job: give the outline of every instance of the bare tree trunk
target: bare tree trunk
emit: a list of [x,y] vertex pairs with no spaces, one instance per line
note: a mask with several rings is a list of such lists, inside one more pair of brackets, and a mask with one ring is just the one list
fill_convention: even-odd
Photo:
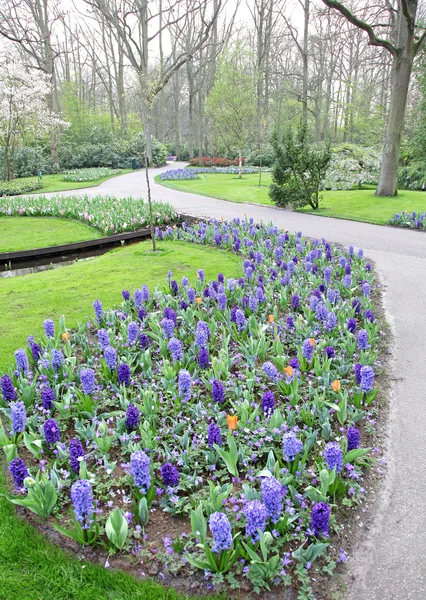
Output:
[[307,126],[308,114],[308,52],[309,30],[310,2],[310,0],[304,0],[304,29],[303,50],[302,54],[303,70],[302,93],[302,120],[304,125]]

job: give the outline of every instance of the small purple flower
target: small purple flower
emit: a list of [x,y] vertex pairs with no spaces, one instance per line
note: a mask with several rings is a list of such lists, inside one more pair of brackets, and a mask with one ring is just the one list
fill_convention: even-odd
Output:
[[283,508],[283,503],[282,499],[283,495],[283,488],[280,482],[274,477],[266,477],[262,478],[261,487],[262,500],[266,508],[268,515],[275,524],[279,518]]
[[14,354],[16,362],[17,369],[20,373],[22,371],[24,374],[28,372],[29,368],[28,358],[26,352],[23,348],[22,348],[15,350]]
[[341,471],[343,462],[343,455],[342,450],[338,442],[328,442],[325,447],[324,452],[324,456],[327,467],[331,472],[335,468],[337,473]]
[[17,490],[22,490],[24,486],[24,482],[25,478],[29,477],[29,473],[24,461],[20,458],[16,456],[10,463],[8,468],[13,478]]
[[122,293],[123,300],[126,301],[130,300],[130,292],[127,290],[123,290]]
[[235,313],[235,320],[237,327],[238,331],[243,331],[246,327],[246,319],[244,313],[241,309],[237,309]]
[[33,359],[36,363],[39,360],[43,353],[43,351],[40,345],[35,342],[33,342],[30,347]]
[[212,551],[216,553],[230,549],[233,543],[231,526],[228,517],[223,513],[219,512],[215,512],[210,515],[209,522],[209,527],[212,534],[214,542]]
[[139,450],[131,455],[130,459],[131,467],[131,471],[135,484],[139,489],[142,494],[146,494],[150,487],[151,483],[150,464],[150,460],[148,456],[143,451]]
[[321,502],[313,505],[311,515],[311,523],[310,527],[316,537],[324,536],[328,536],[328,531],[330,519],[330,506],[325,503]]
[[346,434],[347,440],[347,450],[349,451],[358,448],[360,443],[360,433],[358,428],[354,426],[350,426],[347,430]]
[[111,346],[107,346],[104,350],[104,356],[106,364],[110,371],[114,371],[116,369],[117,363],[117,357],[115,348]]
[[104,329],[99,329],[97,333],[99,341],[100,344],[103,350],[110,345],[108,332]]
[[216,444],[221,447],[223,442],[220,427],[215,423],[213,422],[209,424],[208,429],[208,446],[212,448],[214,444]]
[[197,272],[198,277],[202,283],[203,282],[204,282],[205,277],[204,274],[204,270],[202,269],[198,269]]
[[181,369],[178,377],[179,393],[185,401],[189,400],[191,396],[191,386],[192,382],[190,373],[187,370]]
[[361,369],[363,366],[362,364],[358,363],[354,365],[353,370],[354,370],[356,383],[359,384],[361,383]]
[[138,407],[132,403],[128,405],[126,413],[126,427],[129,432],[134,429],[138,428],[140,419]]
[[143,302],[148,302],[150,295],[148,286],[145,284],[143,284],[141,288]]
[[190,304],[194,304],[196,295],[194,290],[191,286],[187,291],[187,295],[188,301]]
[[142,333],[139,338],[139,342],[140,346],[141,349],[146,350],[150,348],[150,339],[147,335]]
[[314,350],[314,344],[311,343],[311,338],[304,340],[302,348],[302,354],[309,363],[312,359],[313,354]]
[[60,431],[58,425],[54,419],[48,419],[43,426],[45,439],[47,443],[49,450],[52,444],[53,445],[60,441]]
[[173,320],[167,318],[163,318],[161,321],[161,325],[163,329],[165,339],[170,338],[173,336],[174,328],[175,326]]
[[93,507],[93,498],[91,485],[89,481],[85,479],[82,479],[75,482],[71,487],[71,499],[76,520],[81,523],[82,529],[89,529],[92,521]]
[[366,393],[372,389],[374,382],[375,375],[373,369],[369,366],[361,366],[360,370],[359,383],[361,388],[364,393]]
[[69,447],[70,465],[71,469],[74,473],[78,474],[80,470],[80,461],[79,459],[84,457],[84,451],[81,442],[76,438],[72,438],[69,443]]
[[273,413],[275,405],[275,398],[273,392],[269,391],[267,391],[263,394],[262,398],[261,403],[262,410],[264,414],[270,415]]
[[169,307],[166,307],[164,310],[163,314],[164,318],[169,319],[173,321],[175,328],[177,325],[177,315],[175,310]]
[[179,484],[180,475],[178,470],[175,466],[170,463],[165,463],[161,468],[161,474],[163,481],[164,485],[168,487],[175,487]]
[[363,329],[359,331],[358,336],[358,349],[361,350],[365,350],[369,348],[370,346],[368,343],[368,332],[364,329]]
[[227,298],[226,294],[222,293],[220,293],[217,298],[218,306],[218,308],[222,311],[224,311],[226,309],[227,303]]
[[125,386],[129,386],[131,373],[130,366],[125,363],[121,363],[118,367],[117,373],[118,379],[118,383],[120,384],[124,384]]
[[352,333],[354,333],[356,329],[357,325],[356,319],[354,318],[349,318],[347,321],[347,330]]
[[259,539],[259,531],[262,532],[265,530],[268,513],[264,504],[258,500],[254,500],[247,503],[244,509],[244,513],[246,520],[246,537],[250,537],[253,543],[254,542]]
[[205,348],[201,348],[199,349],[198,358],[198,363],[200,367],[200,368],[205,369],[209,367],[210,362],[209,351]]
[[182,344],[178,339],[173,337],[169,340],[168,345],[167,347],[171,354],[173,362],[181,361],[183,356],[183,353]]
[[53,406],[53,402],[55,401],[55,395],[54,390],[49,387],[44,387],[41,393],[41,395],[42,405],[45,410],[52,410]]
[[136,308],[140,308],[143,302],[143,295],[141,290],[140,289],[136,289],[134,293],[134,304]]
[[24,431],[26,422],[26,412],[24,403],[21,401],[17,401],[10,405],[11,410],[12,432],[15,435]]
[[212,382],[212,397],[214,402],[217,403],[221,403],[225,402],[225,395],[223,383],[216,379],[215,378]]
[[99,324],[102,316],[103,310],[102,304],[100,300],[95,300],[93,304],[95,315],[96,319]]
[[52,365],[55,372],[57,372],[62,366],[64,358],[62,353],[61,351],[56,349],[52,349]]
[[285,461],[291,462],[295,459],[296,455],[302,451],[303,447],[303,442],[297,438],[295,432],[286,432],[283,437],[283,453]]
[[369,283],[365,281],[362,285],[362,292],[364,297],[369,297],[370,295],[370,287]]
[[5,374],[0,378],[2,395],[5,402],[10,402],[16,400],[17,396],[15,388],[12,380],[9,375]]
[[85,394],[90,395],[94,394],[95,390],[95,374],[93,370],[88,368],[85,368],[80,370],[80,379],[83,390]]
[[375,319],[373,311],[369,309],[368,308],[365,312],[365,318],[372,323],[373,323]]
[[43,324],[44,331],[47,338],[53,338],[55,334],[55,329],[54,322],[50,319],[46,319]]
[[326,354],[328,359],[332,358],[335,356],[335,352],[334,347],[330,346],[327,346],[325,349]]

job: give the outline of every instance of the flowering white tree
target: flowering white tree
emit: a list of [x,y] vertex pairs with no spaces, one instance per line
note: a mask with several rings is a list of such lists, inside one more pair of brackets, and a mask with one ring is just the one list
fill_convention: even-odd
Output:
[[12,179],[14,175],[14,159],[16,149],[23,135],[31,135],[36,136],[47,133],[60,124],[64,126],[69,125],[60,119],[58,115],[49,110],[46,100],[51,92],[51,86],[47,76],[35,70],[28,70],[22,65],[13,61],[8,63],[5,61],[0,67],[0,145],[4,150],[4,163],[2,177],[5,182]]

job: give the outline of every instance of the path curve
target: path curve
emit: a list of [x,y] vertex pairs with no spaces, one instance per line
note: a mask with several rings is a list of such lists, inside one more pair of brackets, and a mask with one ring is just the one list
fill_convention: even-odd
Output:
[[[324,237],[330,241],[363,248],[366,256],[375,262],[383,283],[385,308],[394,334],[394,362],[388,377],[392,380],[390,421],[388,431],[387,473],[383,489],[375,507],[376,515],[373,526],[351,559],[354,581],[346,595],[346,600],[426,600],[426,384],[425,377],[426,353],[426,235],[416,232],[306,214],[260,205],[234,203],[170,189],[155,183],[154,176],[167,169],[184,167],[186,163],[176,163],[150,172],[152,199],[170,202],[178,211],[198,216],[230,219],[247,215],[257,220],[271,221],[285,229],[302,232],[309,237]],[[100,193],[118,196],[133,196],[146,198],[145,171],[136,171],[107,181],[97,187],[78,191],[92,196]]]

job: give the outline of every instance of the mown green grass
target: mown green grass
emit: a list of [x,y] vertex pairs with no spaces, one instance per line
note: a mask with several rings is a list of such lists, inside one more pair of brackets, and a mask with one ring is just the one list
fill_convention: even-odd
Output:
[[[401,190],[395,198],[376,197],[373,189],[360,189],[362,190],[338,191],[325,191],[321,193],[322,197],[319,209],[315,210],[305,207],[300,211],[323,216],[340,218],[385,225],[396,212],[426,211],[426,193],[418,191]],[[269,205],[273,205],[268,195],[268,188],[271,181],[271,173],[263,173],[262,178],[262,186],[258,186],[259,174],[244,175],[240,181],[236,175],[208,174],[206,178],[201,174],[199,180],[177,181],[161,181],[158,175],[155,179],[158,183],[170,188],[225,200],[242,203],[246,202]]]
[[169,268],[179,283],[183,274],[195,281],[197,268],[205,268],[206,278],[215,278],[220,271],[231,277],[238,276],[242,272],[239,258],[233,254],[211,248],[164,241],[159,244],[159,252],[153,255],[149,241],[113,250],[104,255],[52,270],[6,279],[0,279],[0,371],[5,370],[14,360],[13,351],[25,345],[27,336],[41,334],[44,319],[51,318],[56,322],[63,313],[68,327],[74,327],[88,315],[93,316],[92,302],[99,298],[107,309],[121,301],[121,290],[126,289],[133,291],[144,283],[153,288],[158,284],[164,285]]
[[68,182],[62,181],[63,174],[59,173],[60,174],[43,175],[42,179],[43,189],[32,192],[30,194],[42,194],[46,193],[64,191],[89,188],[100,185],[100,184],[109,179],[131,172],[131,169],[123,169],[119,174],[101,178],[95,181],[85,182]]
[[[93,313],[92,303],[98,297],[106,308],[120,302],[122,289],[133,290],[145,283],[152,289],[165,284],[167,273],[170,269],[178,283],[184,274],[195,282],[197,268],[204,268],[207,280],[222,272],[231,278],[241,275],[241,260],[235,255],[213,248],[166,241],[159,244],[159,252],[153,255],[149,241],[114,250],[102,256],[70,266],[11,279],[0,279],[0,373],[5,370],[13,358],[13,350],[24,345],[28,334],[41,334],[43,319],[50,317],[57,321],[61,314],[65,314],[69,328]],[[149,581],[139,582],[123,573],[110,571],[85,561],[78,561],[47,541],[22,519],[17,517],[13,506],[0,496],[0,600],[184,600],[182,595]],[[0,468],[0,494],[7,492],[6,479]]]
[[26,250],[49,246],[53,246],[75,242],[84,241],[101,237],[101,233],[95,229],[86,225],[74,221],[56,218],[38,217],[0,217],[0,252],[8,252]]

